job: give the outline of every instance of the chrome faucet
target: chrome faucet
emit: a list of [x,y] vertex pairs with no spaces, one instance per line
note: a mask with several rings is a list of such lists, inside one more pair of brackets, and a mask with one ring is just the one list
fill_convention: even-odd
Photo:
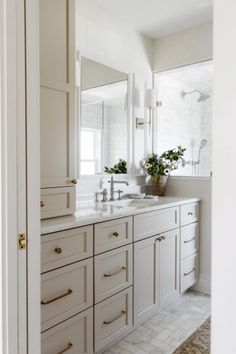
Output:
[[114,201],[115,200],[114,196],[115,192],[114,188],[114,184],[126,184],[127,187],[130,184],[126,181],[118,181],[120,180],[115,181],[113,176],[111,176],[111,180],[107,182],[110,183],[110,201]]

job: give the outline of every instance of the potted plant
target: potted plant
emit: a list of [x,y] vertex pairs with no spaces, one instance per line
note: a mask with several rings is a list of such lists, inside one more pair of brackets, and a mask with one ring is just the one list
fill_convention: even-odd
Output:
[[163,152],[160,156],[154,153],[149,156],[144,162],[144,167],[147,172],[151,177],[152,185],[152,191],[153,195],[157,195],[161,196],[165,195],[166,187],[168,178],[171,172],[172,171],[178,168],[180,162],[184,161],[183,160],[184,153],[186,149],[181,146],[177,146],[177,148]]

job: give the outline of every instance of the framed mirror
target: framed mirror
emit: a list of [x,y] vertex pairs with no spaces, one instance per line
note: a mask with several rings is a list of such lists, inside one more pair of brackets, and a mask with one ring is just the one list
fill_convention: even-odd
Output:
[[112,167],[121,159],[126,161],[129,168],[130,162],[130,144],[131,118],[131,89],[130,76],[127,74],[87,58],[81,56],[80,61],[80,86],[79,105],[80,109],[79,116],[79,176],[104,174],[105,167]]

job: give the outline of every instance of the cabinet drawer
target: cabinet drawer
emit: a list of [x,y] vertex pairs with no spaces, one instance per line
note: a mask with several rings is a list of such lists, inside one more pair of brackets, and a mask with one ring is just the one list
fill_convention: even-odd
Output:
[[198,252],[199,248],[199,225],[198,223],[194,223],[183,227],[181,229],[181,259],[188,257]]
[[193,203],[187,204],[181,206],[181,226],[189,224],[195,222],[199,220],[199,203],[197,202]]
[[75,187],[63,187],[59,188],[51,188],[41,189],[41,219],[45,219],[60,216],[69,215],[75,213],[76,206],[75,197],[76,191]]
[[66,353],[66,350],[68,350],[68,354],[93,354],[93,313],[92,309],[89,309],[56,326],[45,332],[41,336],[41,354],[53,354]]
[[177,207],[170,208],[142,214],[134,216],[134,241],[140,240],[148,237],[153,236],[162,232],[177,228],[179,225],[179,208]]
[[92,259],[83,261],[46,273],[41,276],[41,326],[43,331],[52,326],[79,312],[84,310],[93,304],[93,268]]
[[108,252],[104,253],[95,257],[95,301],[96,303],[132,285],[132,245],[130,245]]
[[127,217],[97,224],[95,226],[94,242],[95,254],[97,254],[128,244],[132,242],[132,217]]
[[198,254],[196,254],[194,255],[189,257],[181,261],[181,280],[180,278],[181,286],[181,293],[182,293],[196,283],[198,279]]
[[41,271],[44,272],[87,258],[93,255],[93,226],[87,226],[54,233],[41,236]]
[[127,289],[96,305],[95,306],[95,332],[95,353],[99,350],[110,343],[117,338],[118,338],[125,333],[131,328],[132,324],[132,287]]

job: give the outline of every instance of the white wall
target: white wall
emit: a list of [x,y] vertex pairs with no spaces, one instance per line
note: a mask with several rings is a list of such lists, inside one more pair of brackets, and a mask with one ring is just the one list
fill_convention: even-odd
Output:
[[[136,116],[140,117],[144,117],[144,91],[147,86],[151,87],[152,81],[152,40],[140,34],[123,22],[112,16],[104,10],[97,6],[93,0],[77,0],[77,48],[81,53],[81,55],[112,67],[123,72],[135,74],[134,103],[135,107],[134,116],[134,124]],[[134,160],[137,173],[139,170],[139,161],[144,158],[150,145],[147,144],[147,137],[148,129],[142,130],[143,129],[135,130],[134,142],[135,152]]]
[[206,24],[187,30],[176,33],[171,35],[156,39],[154,42],[153,55],[153,70],[156,71],[166,70],[166,69],[180,66],[201,61],[210,59],[213,57],[212,48],[212,24]]
[[236,354],[235,326],[236,312],[236,243],[235,222],[236,180],[236,167],[235,162],[236,146],[235,142],[236,122],[236,91],[235,87],[236,67],[236,50],[235,46],[236,22],[236,4],[235,0],[215,0],[214,5],[214,66],[215,70],[214,85],[214,107],[213,134],[213,224],[212,248],[213,265],[212,309],[213,313],[212,344],[212,354],[219,354],[225,353],[230,354]]
[[200,207],[200,269],[199,280],[195,288],[196,290],[204,292],[210,295],[211,289],[211,191],[212,183],[211,178],[207,178],[181,177],[171,177],[168,182],[167,191],[168,195],[176,196],[197,197],[201,198]]

